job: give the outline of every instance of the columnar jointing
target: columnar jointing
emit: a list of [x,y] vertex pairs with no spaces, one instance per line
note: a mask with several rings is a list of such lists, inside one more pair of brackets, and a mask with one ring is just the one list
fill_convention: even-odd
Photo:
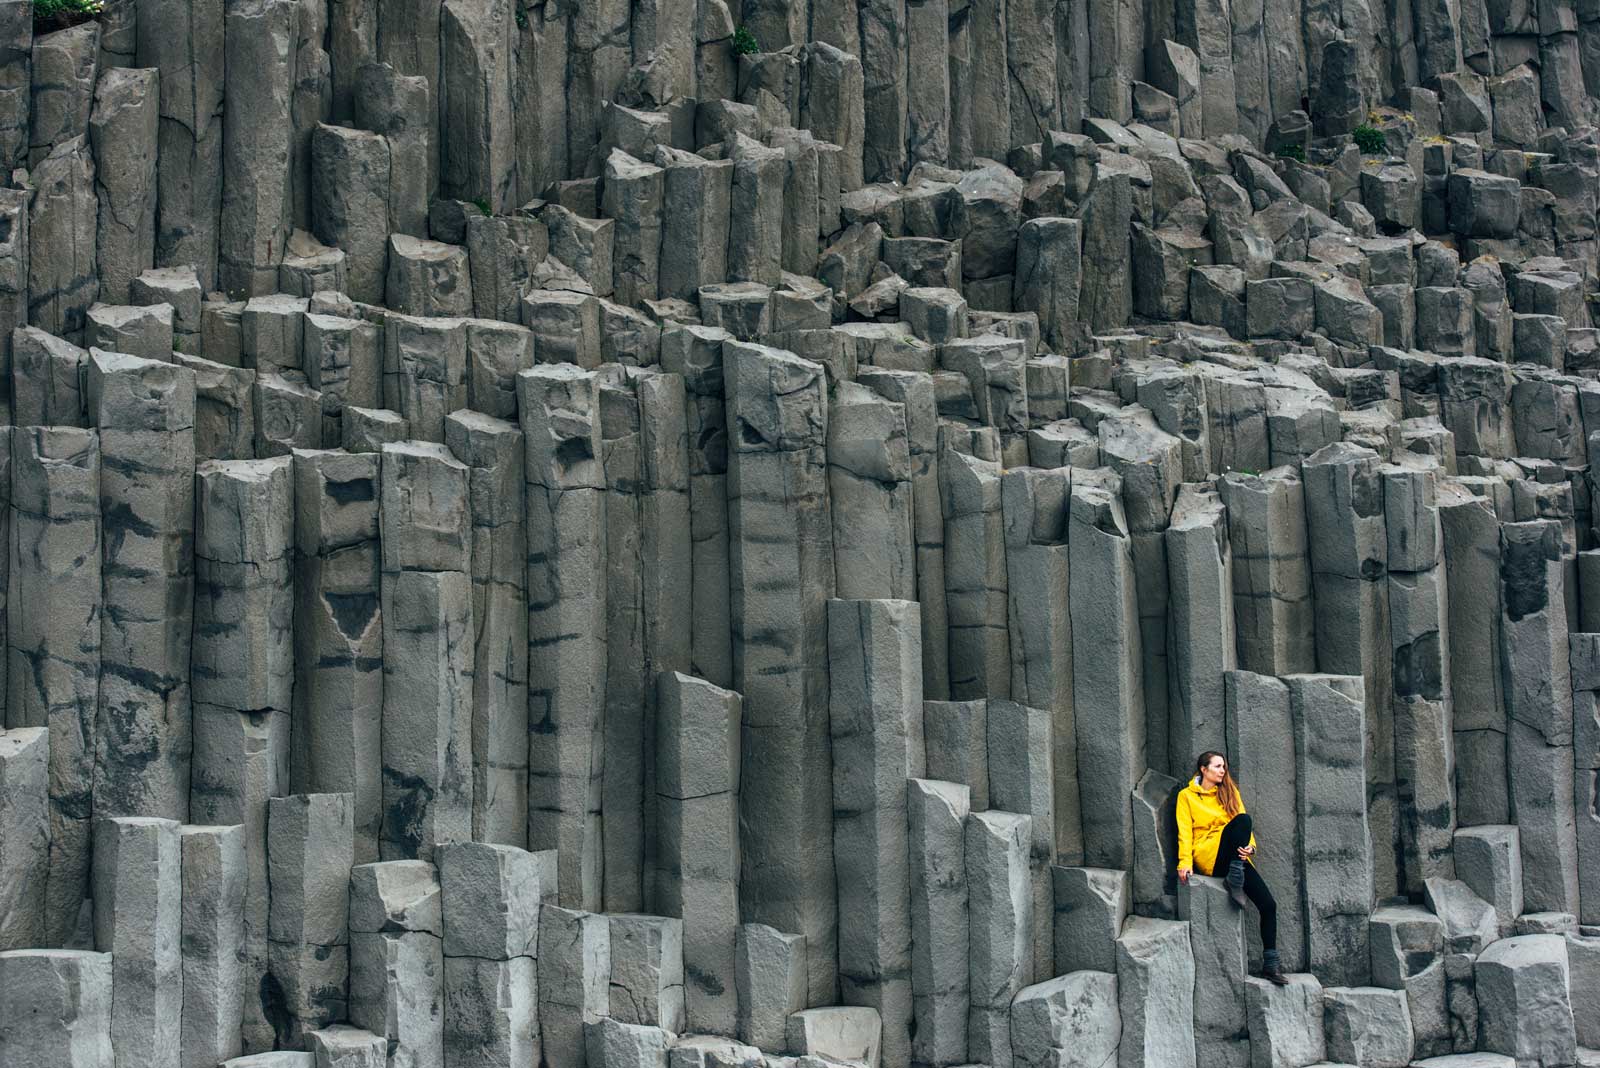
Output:
[[[1216,1068],[1578,1068],[1600,1060],[1600,339],[1600,10],[1584,4],[974,0],[110,0],[96,9],[0,0],[0,1066],[35,1068]],[[1222,752],[1240,788],[1274,922],[1235,905],[1213,827],[1178,826],[1201,752]]]

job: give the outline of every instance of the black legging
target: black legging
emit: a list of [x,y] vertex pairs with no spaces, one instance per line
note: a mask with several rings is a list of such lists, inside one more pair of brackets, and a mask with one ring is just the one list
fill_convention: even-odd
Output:
[[[1264,950],[1276,950],[1277,930],[1277,916],[1275,899],[1253,864],[1245,862],[1243,890],[1259,911],[1261,935]],[[1229,820],[1220,837],[1216,862],[1213,875],[1225,879],[1230,862],[1239,858],[1238,849],[1249,845],[1252,832],[1252,819],[1247,813],[1241,813]]]

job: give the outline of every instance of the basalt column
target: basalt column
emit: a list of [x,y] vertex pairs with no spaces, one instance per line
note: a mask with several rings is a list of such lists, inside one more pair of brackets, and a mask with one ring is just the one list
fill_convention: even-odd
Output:
[[605,501],[598,375],[569,364],[545,364],[520,373],[516,382],[525,450],[529,671],[528,694],[529,763],[528,844],[534,850],[559,850],[560,900],[565,908],[599,909],[603,876],[601,809],[606,665]]
[[827,396],[822,366],[766,347],[729,342],[723,345],[730,447],[728,483],[731,601],[735,680],[744,698],[741,787],[741,918],[806,936],[809,1005],[831,1005],[837,990],[835,872],[832,847],[831,761],[828,742],[826,604],[834,588],[833,540],[826,479]]

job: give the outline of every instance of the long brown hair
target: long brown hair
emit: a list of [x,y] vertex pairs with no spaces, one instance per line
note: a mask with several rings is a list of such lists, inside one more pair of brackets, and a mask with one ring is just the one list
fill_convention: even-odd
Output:
[[1225,768],[1223,778],[1216,788],[1219,800],[1228,816],[1231,818],[1238,815],[1241,809],[1240,795],[1236,783],[1231,774],[1231,769],[1224,754],[1209,750],[1199,755],[1196,762],[1196,773],[1198,777],[1214,758],[1222,756]]

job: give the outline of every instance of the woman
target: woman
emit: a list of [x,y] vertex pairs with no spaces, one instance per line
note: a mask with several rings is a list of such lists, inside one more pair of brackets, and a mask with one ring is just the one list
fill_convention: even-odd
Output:
[[1244,907],[1247,898],[1255,903],[1259,913],[1263,953],[1262,977],[1278,985],[1287,985],[1276,944],[1276,901],[1251,861],[1256,845],[1250,820],[1223,754],[1209,750],[1198,757],[1195,777],[1179,794],[1176,808],[1179,837],[1178,879],[1187,885],[1191,872],[1197,869],[1204,875],[1216,875],[1219,859],[1226,859],[1225,880],[1231,900],[1238,907]]

